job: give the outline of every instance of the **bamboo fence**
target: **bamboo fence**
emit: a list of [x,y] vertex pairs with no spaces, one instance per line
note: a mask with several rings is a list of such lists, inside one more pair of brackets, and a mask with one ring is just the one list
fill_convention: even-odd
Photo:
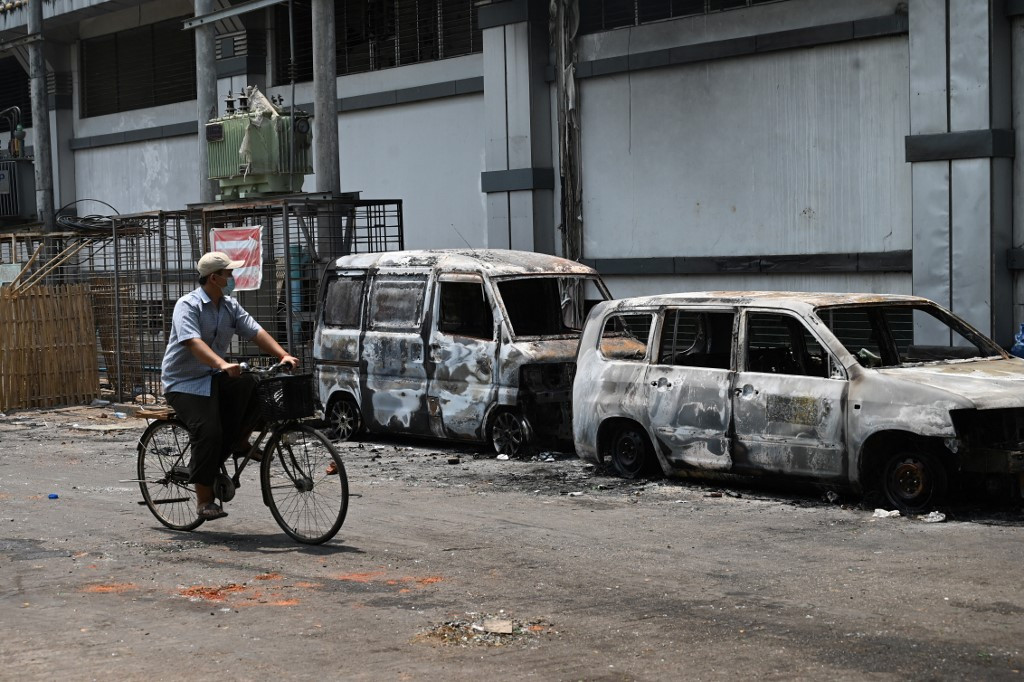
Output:
[[68,404],[87,403],[100,395],[95,326],[91,296],[87,285],[71,285],[49,286],[37,285],[26,291],[15,293],[6,287],[0,290],[0,411]]

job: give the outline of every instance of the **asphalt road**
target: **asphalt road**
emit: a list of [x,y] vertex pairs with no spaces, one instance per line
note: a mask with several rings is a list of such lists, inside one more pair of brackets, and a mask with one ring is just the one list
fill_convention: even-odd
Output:
[[145,422],[113,417],[111,407],[19,412],[0,419],[0,676],[6,679],[335,679],[406,680],[524,678],[551,680],[800,679],[1021,679],[1024,668],[1024,514],[1019,510],[949,509],[943,524],[907,518],[876,518],[869,508],[823,502],[818,493],[668,481],[623,482],[567,454],[529,461],[499,461],[474,448],[400,441],[343,444],[353,496],[347,521],[336,539],[322,548],[296,545],[278,528],[258,495],[258,476],[248,474],[226,517],[188,534],[165,530],[149,514],[134,483],[135,443]]

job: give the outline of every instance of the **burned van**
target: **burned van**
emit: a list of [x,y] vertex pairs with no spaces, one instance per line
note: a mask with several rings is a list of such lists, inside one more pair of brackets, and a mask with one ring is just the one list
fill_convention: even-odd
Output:
[[703,292],[626,299],[598,304],[590,314],[581,340],[574,389],[575,445],[579,456],[599,462],[607,458],[623,476],[634,477],[652,469],[675,475],[777,475],[863,492],[877,490],[892,506],[912,513],[936,506],[949,488],[971,484],[988,494],[1019,497],[1024,481],[1024,363],[944,308],[922,298],[896,295],[763,292]]
[[314,346],[315,372],[319,397],[336,438],[347,439],[363,430],[491,443],[498,453],[520,456],[536,441],[571,441],[571,391],[575,357],[583,319],[591,304],[607,299],[608,291],[595,270],[570,260],[529,252],[467,249],[376,253],[341,257],[327,268],[321,282]]

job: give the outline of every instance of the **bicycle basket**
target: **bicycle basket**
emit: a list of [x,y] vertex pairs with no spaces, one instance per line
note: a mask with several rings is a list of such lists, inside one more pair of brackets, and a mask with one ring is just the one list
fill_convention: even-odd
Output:
[[269,421],[306,418],[314,413],[314,402],[313,379],[311,374],[300,375],[283,375],[261,380],[257,386],[257,393],[262,402],[262,416]]

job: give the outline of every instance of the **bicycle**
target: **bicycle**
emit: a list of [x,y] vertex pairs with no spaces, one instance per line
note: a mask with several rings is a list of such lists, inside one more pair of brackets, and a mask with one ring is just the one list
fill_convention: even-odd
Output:
[[[349,496],[347,476],[339,452],[321,431],[300,421],[313,413],[312,375],[277,374],[284,366],[282,362],[264,370],[247,367],[243,362],[243,370],[257,374],[260,378],[256,389],[263,402],[263,427],[244,457],[232,458],[235,472],[229,476],[225,460],[214,483],[214,495],[223,503],[233,499],[242,473],[266,439],[260,466],[260,478],[263,500],[282,529],[297,542],[320,545],[335,536],[345,520]],[[145,503],[162,525],[175,530],[192,531],[206,520],[198,516],[195,487],[188,483],[191,437],[185,424],[169,409],[139,413],[153,420],[140,438],[138,448],[138,480]],[[326,473],[330,462],[335,463],[336,473]]]

